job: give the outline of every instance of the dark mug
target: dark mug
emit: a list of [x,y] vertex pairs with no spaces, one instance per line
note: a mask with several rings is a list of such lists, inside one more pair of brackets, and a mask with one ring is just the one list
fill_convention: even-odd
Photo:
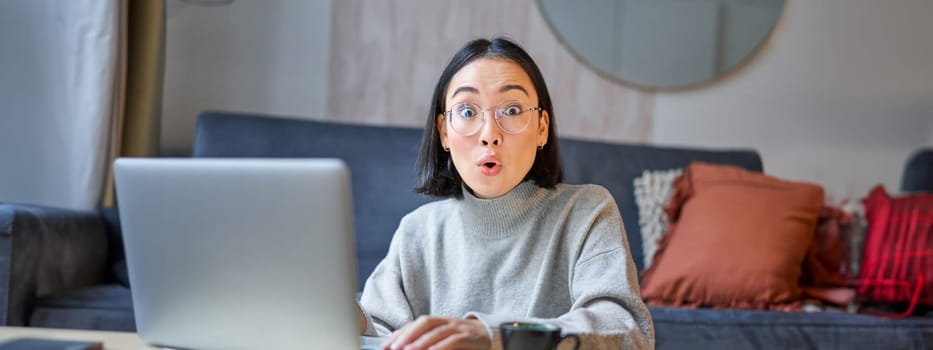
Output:
[[502,323],[500,327],[503,348],[506,350],[548,350],[555,349],[560,342],[568,338],[573,338],[575,342],[574,350],[579,349],[580,341],[579,337],[575,334],[561,335],[561,328],[556,326],[544,324],[515,322],[511,323]]

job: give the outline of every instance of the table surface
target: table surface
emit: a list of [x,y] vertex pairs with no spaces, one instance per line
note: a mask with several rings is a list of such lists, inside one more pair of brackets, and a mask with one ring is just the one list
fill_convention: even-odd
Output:
[[135,333],[121,332],[75,330],[40,328],[6,327],[0,327],[0,342],[21,338],[35,338],[65,340],[94,341],[98,341],[103,343],[106,350],[150,350],[159,348],[148,346]]
[[[140,339],[136,333],[126,332],[99,331],[87,330],[56,329],[31,327],[0,327],[0,343],[11,340],[23,338],[35,338],[61,340],[86,341],[92,341],[103,342],[105,350],[159,350],[164,348],[150,346]],[[384,338],[368,337],[361,337],[362,349],[374,349],[379,348]]]

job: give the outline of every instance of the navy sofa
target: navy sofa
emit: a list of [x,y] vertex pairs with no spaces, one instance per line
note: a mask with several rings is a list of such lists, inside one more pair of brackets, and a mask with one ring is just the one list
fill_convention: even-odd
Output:
[[[0,325],[122,330],[134,330],[132,306],[123,263],[118,217],[114,210],[105,210],[102,215],[20,205],[0,204]],[[351,169],[360,286],[385,253],[398,222],[405,213],[433,199],[413,193],[415,164],[421,135],[421,129],[353,125],[222,112],[206,112],[198,117],[193,157],[335,157],[343,159]],[[715,349],[786,349],[790,348],[849,349],[921,349],[933,346],[933,317],[915,317],[901,321],[831,312],[809,313],[789,313],[758,311],[652,308],[658,349],[710,348]],[[567,183],[596,183],[608,188],[620,206],[635,263],[641,271],[642,251],[632,181],[645,170],[682,167],[695,160],[740,166],[755,171],[763,171],[759,154],[748,150],[708,150],[585,141],[563,138],[559,142]],[[52,256],[41,253],[46,250],[65,253]]]

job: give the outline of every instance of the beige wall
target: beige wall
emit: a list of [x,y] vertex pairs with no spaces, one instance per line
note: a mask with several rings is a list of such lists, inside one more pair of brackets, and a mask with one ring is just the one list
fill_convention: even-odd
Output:
[[[904,160],[914,148],[933,144],[933,63],[933,21],[933,2],[926,0],[834,0],[790,1],[771,41],[764,51],[731,77],[690,91],[651,93],[640,92],[608,81],[577,62],[555,38],[532,0],[506,1],[368,1],[358,0],[269,0],[261,10],[187,10],[168,13],[168,47],[165,107],[163,117],[163,149],[189,150],[196,112],[204,108],[224,108],[311,118],[384,125],[423,126],[433,85],[454,51],[470,38],[507,34],[525,46],[540,65],[553,96],[561,135],[620,141],[637,141],[707,147],[746,147],[760,150],[768,173],[787,178],[815,182],[826,186],[833,198],[858,198],[877,182],[896,190]],[[258,6],[249,1],[237,1],[235,6]]]
[[767,173],[787,178],[815,182],[824,186],[834,200],[859,199],[875,184],[882,183],[891,191],[897,191],[905,160],[915,148],[933,145],[933,46],[933,2],[926,0],[821,0],[817,1],[790,1],[768,48],[750,64],[732,77],[698,90],[657,94],[653,142],[697,146],[732,146],[751,147],[761,151]]
[[206,109],[230,110],[320,119],[326,114],[329,47],[331,23],[331,0],[238,0],[224,6],[201,6],[179,0],[166,0],[166,39],[165,76],[163,93],[161,150],[163,154],[180,155],[190,153],[197,113]]
[[619,141],[648,141],[652,129],[653,94],[629,89],[603,78],[581,64],[560,44],[544,20],[533,0],[509,1],[490,0],[468,1],[444,1],[422,0],[386,1],[342,0],[335,2],[330,57],[330,78],[327,117],[338,121],[423,127],[427,117],[431,93],[443,69],[458,48],[472,38],[507,35],[525,47],[540,66],[554,102],[559,135]]
[[532,0],[504,1],[438,1],[286,0],[236,1],[226,6],[197,6],[177,0],[167,0],[166,67],[163,105],[161,150],[164,154],[183,155],[190,151],[197,112],[207,109],[220,109],[380,125],[423,126],[433,86],[455,50],[471,38],[507,35],[525,46],[540,65],[554,101],[560,134],[606,140],[648,141],[652,125],[653,94],[631,90],[604,79],[577,62],[550,31]]

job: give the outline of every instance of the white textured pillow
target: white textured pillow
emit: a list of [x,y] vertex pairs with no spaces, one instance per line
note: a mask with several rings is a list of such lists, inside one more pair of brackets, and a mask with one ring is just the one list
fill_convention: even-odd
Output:
[[664,212],[664,208],[668,203],[673,193],[672,186],[673,181],[682,173],[684,169],[673,169],[669,170],[645,170],[641,176],[634,179],[634,190],[635,200],[639,210],[639,223],[642,241],[644,268],[648,268],[651,264],[659,241],[667,230],[668,219]]

